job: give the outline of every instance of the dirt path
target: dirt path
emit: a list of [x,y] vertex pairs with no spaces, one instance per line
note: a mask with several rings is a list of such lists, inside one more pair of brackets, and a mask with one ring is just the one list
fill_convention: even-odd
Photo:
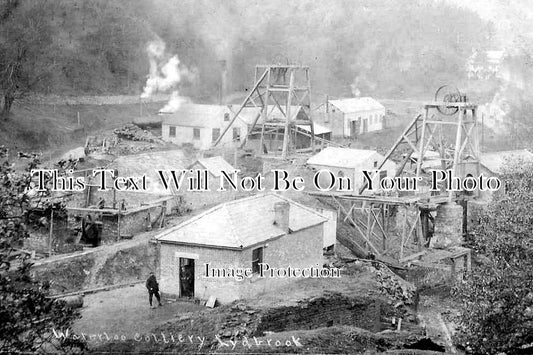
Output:
[[[84,305],[82,309],[82,318],[75,322],[73,330],[79,334],[83,333],[88,339],[90,345],[94,346],[107,340],[106,336],[112,339],[115,335],[124,336],[129,340],[133,339],[136,335],[144,336],[157,325],[184,315],[203,310],[206,308],[187,301],[176,301],[162,300],[163,306],[151,309],[148,300],[148,294],[144,284],[137,284],[133,286],[90,294],[84,297]],[[156,305],[158,301],[154,299],[152,304]],[[96,335],[92,340],[90,335]]]
[[418,317],[421,325],[425,330],[428,337],[436,343],[444,346],[447,353],[456,354],[460,353],[453,344],[450,328],[452,327],[452,324],[448,324],[444,319],[443,314],[450,311],[443,302],[438,299],[440,298],[433,295],[421,295],[418,308]]

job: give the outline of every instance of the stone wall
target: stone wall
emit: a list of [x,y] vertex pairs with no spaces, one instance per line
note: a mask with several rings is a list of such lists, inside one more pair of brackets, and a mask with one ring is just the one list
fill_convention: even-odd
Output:
[[371,331],[381,331],[381,311],[382,305],[380,300],[368,298],[351,298],[343,296],[339,294],[333,294],[322,297],[311,299],[299,306],[296,306],[272,309],[262,316],[256,332],[257,335],[262,335],[264,331],[269,331],[278,332],[305,329],[313,329],[337,325],[349,326],[348,325],[359,327]]
[[65,293],[131,282],[144,281],[148,276],[149,272],[155,270],[156,260],[155,246],[147,241],[125,248],[117,248],[110,250],[108,246],[99,247],[83,253],[65,256],[60,258],[46,259],[36,262],[31,270],[34,278],[40,281],[51,281],[51,289],[53,294]]
[[434,234],[431,240],[430,245],[431,248],[444,249],[454,246],[461,246],[463,242],[463,209],[461,206],[454,203],[448,203],[444,204],[440,204],[437,208],[437,214],[435,220]]
[[161,281],[161,290],[165,293],[179,296],[179,258],[195,259],[195,274],[194,289],[195,297],[205,299],[214,295],[220,303],[230,302],[236,299],[250,297],[269,291],[274,287],[280,287],[287,282],[294,282],[296,279],[280,278],[275,279],[254,277],[239,281],[234,278],[205,278],[205,264],[209,263],[212,268],[252,268],[252,249],[263,246],[263,262],[275,267],[322,267],[323,224],[302,230],[301,230],[244,250],[232,250],[199,246],[180,245],[165,243],[160,244],[160,259],[158,274]]
[[[137,95],[120,95],[98,96],[71,96],[47,95],[33,94],[27,98],[27,101],[34,104],[57,105],[110,105],[133,104],[138,104],[141,98]],[[162,102],[168,101],[171,95],[165,94],[158,94],[146,99],[141,100],[143,103]]]
[[172,198],[155,201],[152,204],[122,211],[120,215],[120,224],[118,214],[108,213],[101,213],[97,208],[91,211],[79,210],[73,207],[69,209],[69,218],[72,225],[76,224],[80,217],[84,217],[90,215],[93,221],[97,221],[97,225],[100,226],[100,236],[101,244],[111,244],[117,242],[123,236],[129,236],[150,230],[152,226],[156,227],[161,220],[163,214],[168,214],[169,205],[166,203],[171,202]]

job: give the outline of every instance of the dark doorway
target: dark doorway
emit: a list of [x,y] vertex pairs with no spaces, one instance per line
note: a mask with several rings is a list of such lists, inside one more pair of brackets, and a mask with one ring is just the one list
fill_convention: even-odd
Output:
[[356,138],[359,133],[360,129],[360,118],[357,120],[351,121],[350,124],[350,132],[351,138]]
[[362,133],[367,133],[368,131],[368,119],[364,118],[366,119],[363,119],[362,129]]
[[179,271],[180,293],[180,297],[194,298],[194,272],[195,266],[194,259],[183,258],[179,258]]

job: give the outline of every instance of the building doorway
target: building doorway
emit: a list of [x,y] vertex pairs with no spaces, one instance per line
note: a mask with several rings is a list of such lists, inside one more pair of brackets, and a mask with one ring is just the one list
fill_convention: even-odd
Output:
[[195,264],[194,259],[183,258],[179,257],[179,276],[180,292],[179,296],[185,298],[194,298],[194,284],[195,274],[194,272],[195,268]]
[[362,133],[367,133],[368,131],[368,119],[364,118],[366,119],[363,119],[362,126]]
[[349,122],[351,123],[350,124],[350,134],[351,138],[355,139],[359,133],[360,129],[360,119]]

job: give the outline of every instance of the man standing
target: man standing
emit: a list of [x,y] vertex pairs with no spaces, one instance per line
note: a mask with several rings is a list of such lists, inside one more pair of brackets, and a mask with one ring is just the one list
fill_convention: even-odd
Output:
[[152,298],[154,294],[159,304],[159,306],[162,306],[160,298],[158,284],[155,276],[153,272],[150,272],[150,275],[146,282],[146,286],[148,290],[149,294],[149,299],[150,307],[153,308],[152,305]]

